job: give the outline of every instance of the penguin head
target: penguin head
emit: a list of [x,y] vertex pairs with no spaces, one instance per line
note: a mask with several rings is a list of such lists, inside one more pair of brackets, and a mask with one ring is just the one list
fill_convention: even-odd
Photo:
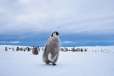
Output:
[[51,37],[59,37],[59,32],[56,31],[52,33]]

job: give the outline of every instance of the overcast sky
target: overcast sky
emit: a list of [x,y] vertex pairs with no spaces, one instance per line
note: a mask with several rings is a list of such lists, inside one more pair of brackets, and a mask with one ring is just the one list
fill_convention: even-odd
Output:
[[114,33],[114,0],[0,0],[0,34],[10,34],[17,33],[34,32],[38,33],[43,32],[51,32],[56,30],[61,32],[68,33],[93,33],[91,34],[98,33],[105,33],[110,34]]

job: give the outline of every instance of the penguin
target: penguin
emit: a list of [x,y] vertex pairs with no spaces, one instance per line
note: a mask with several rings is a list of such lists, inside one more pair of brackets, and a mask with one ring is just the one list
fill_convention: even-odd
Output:
[[55,32],[52,33],[50,37],[49,37],[44,49],[43,56],[43,60],[45,64],[49,64],[56,65],[56,63],[58,59],[60,48],[60,46],[59,41],[60,43],[59,33],[55,31]]

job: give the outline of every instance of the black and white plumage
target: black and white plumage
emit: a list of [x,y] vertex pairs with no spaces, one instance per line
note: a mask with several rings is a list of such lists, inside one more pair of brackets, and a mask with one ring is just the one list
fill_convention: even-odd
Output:
[[57,59],[58,61],[59,51],[59,33],[57,32],[53,32],[51,36],[49,37],[46,45],[44,50],[43,57],[43,62],[44,60],[45,64],[48,64],[53,63],[51,64],[56,65]]

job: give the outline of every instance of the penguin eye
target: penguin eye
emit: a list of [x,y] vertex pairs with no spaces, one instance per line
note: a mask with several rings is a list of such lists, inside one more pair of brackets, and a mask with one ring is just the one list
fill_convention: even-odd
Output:
[[56,31],[56,35],[59,35],[58,31],[57,33]]

